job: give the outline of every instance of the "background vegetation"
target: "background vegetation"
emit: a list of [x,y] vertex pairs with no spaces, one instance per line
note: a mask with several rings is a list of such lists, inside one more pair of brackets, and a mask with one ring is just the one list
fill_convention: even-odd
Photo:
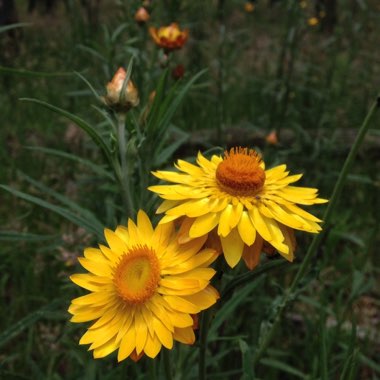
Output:
[[[36,98],[66,110],[88,121],[112,145],[112,135],[100,102],[85,82],[84,77],[100,95],[119,66],[127,67],[132,57],[134,61],[132,77],[140,92],[140,106],[130,114],[136,121],[143,116],[151,91],[159,89],[163,56],[150,38],[145,24],[140,26],[133,18],[142,1],[108,0],[93,2],[69,0],[47,9],[40,2],[31,13],[25,1],[17,2],[18,21],[26,24],[10,30],[1,26],[0,43],[1,118],[0,183],[10,187],[0,189],[0,300],[0,379],[148,379],[149,359],[118,364],[113,356],[96,362],[77,342],[85,327],[70,324],[66,306],[79,292],[68,280],[69,275],[78,271],[77,258],[86,246],[96,245],[100,238],[97,233],[102,226],[113,227],[125,219],[116,183],[107,179],[108,171],[105,161],[91,140],[73,122],[34,103],[18,100],[22,98]],[[335,13],[320,1],[258,1],[253,12],[247,12],[244,1],[233,0],[205,1],[152,1],[149,25],[160,26],[176,21],[190,30],[190,39],[183,49],[172,54],[166,81],[173,101],[179,96],[182,100],[173,117],[164,126],[163,144],[158,151],[130,131],[129,150],[152,168],[171,166],[174,158],[192,158],[198,150],[213,152],[235,145],[259,147],[268,166],[286,162],[292,173],[304,172],[303,185],[319,187],[322,197],[329,198],[358,129],[380,89],[380,7],[376,0],[336,1]],[[380,150],[379,116],[376,114],[350,173],[326,234],[310,269],[297,290],[297,297],[288,307],[269,347],[252,373],[252,358],[263,330],[271,324],[281,295],[289,285],[311,241],[310,236],[299,235],[296,262],[257,276],[223,300],[216,312],[210,334],[208,369],[209,379],[380,379],[380,334],[379,270]],[[182,347],[174,351],[177,379],[196,379],[197,349]],[[140,192],[144,177],[151,185],[155,179],[145,172],[135,177],[135,192]],[[170,73],[179,63],[185,67],[185,76],[177,83]],[[137,203],[152,212],[155,198],[138,198]],[[278,144],[269,144],[265,138],[272,130],[277,132]],[[226,269],[222,280],[227,284],[233,274]],[[318,17],[318,25],[309,26],[311,17]],[[321,217],[323,206],[312,211]]]

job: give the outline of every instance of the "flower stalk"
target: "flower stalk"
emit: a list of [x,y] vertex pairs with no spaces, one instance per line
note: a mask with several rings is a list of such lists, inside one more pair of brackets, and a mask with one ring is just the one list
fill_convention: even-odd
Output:
[[131,195],[131,188],[130,184],[131,174],[126,160],[127,152],[126,140],[125,127],[126,119],[125,114],[118,114],[118,132],[117,136],[119,152],[120,164],[120,169],[119,178],[122,189],[123,202],[124,204],[126,215],[133,215],[135,210],[134,205],[133,199]]

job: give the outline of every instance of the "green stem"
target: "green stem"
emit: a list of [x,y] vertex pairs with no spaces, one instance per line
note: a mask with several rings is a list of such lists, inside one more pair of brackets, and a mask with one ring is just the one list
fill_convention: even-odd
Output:
[[172,369],[169,350],[165,349],[163,349],[163,357],[165,373],[166,377],[164,378],[167,380],[173,380]]
[[126,157],[127,153],[126,139],[125,128],[125,115],[121,114],[120,113],[118,121],[118,141],[120,162],[121,168],[119,168],[118,173],[119,180],[122,188],[122,194],[124,206],[126,210],[126,215],[130,216],[134,216],[134,207],[133,200],[131,196],[130,182],[131,174],[128,166]]
[[218,0],[218,12],[219,30],[219,34],[218,59],[219,66],[217,76],[217,93],[218,97],[217,102],[217,112],[218,116],[217,129],[217,140],[218,144],[222,143],[222,134],[224,126],[225,120],[224,97],[224,44],[226,31],[225,16],[225,0]]
[[[302,278],[305,274],[312,259],[326,230],[325,228],[321,233],[315,236],[295,277],[290,287],[286,292],[276,314],[274,321],[269,330],[263,338],[254,358],[254,366],[257,365],[273,337],[274,334],[281,319],[282,314],[289,301],[294,298],[294,293]],[[376,111],[380,106],[380,97],[378,97],[371,107],[360,128],[354,143],[346,159],[332,194],[330,201],[323,218],[325,225],[329,224],[331,217],[344,185],[348,174],[351,168],[357,153],[368,130],[370,122]]]
[[152,380],[157,380],[156,367],[156,360],[152,359],[150,359],[149,362],[149,379]]
[[207,342],[210,320],[211,313],[210,309],[203,312],[201,317],[200,328],[200,341],[199,364],[199,374],[198,379],[201,380],[206,380],[206,360]]

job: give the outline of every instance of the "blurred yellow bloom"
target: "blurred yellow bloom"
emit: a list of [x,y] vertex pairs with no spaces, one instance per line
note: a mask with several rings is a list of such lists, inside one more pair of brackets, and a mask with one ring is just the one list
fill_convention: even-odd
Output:
[[129,357],[137,361],[143,354],[154,359],[163,346],[168,349],[173,348],[173,340],[192,345],[195,340],[193,315],[213,305],[219,297],[218,292],[208,283],[215,273],[214,269],[207,267],[218,257],[214,249],[201,249],[206,239],[205,237],[198,238],[179,246],[173,223],[159,225],[154,230],[148,216],[140,210],[137,217],[137,226],[132,220],[128,220],[128,227],[119,226],[115,231],[105,229],[105,236],[108,246],[101,245],[97,248],[86,248],[83,257],[78,260],[89,273],[72,275],[70,280],[91,293],[72,300],[69,311],[73,316],[71,322],[94,322],[80,340],[79,344],[89,344],[95,358],[105,357],[118,349],[118,362]]
[[307,8],[307,1],[303,0],[299,2],[300,7],[303,9]]
[[254,11],[255,7],[254,3],[247,1],[244,5],[244,10],[248,13],[252,13]]
[[125,86],[124,83],[127,77],[127,73],[124,68],[120,67],[116,72],[114,76],[111,81],[107,84],[106,88],[107,92],[104,99],[107,105],[110,107],[120,111],[127,111],[131,108],[137,106],[139,103],[139,97],[137,89],[131,80],[129,79]]
[[150,27],[149,30],[150,34],[157,45],[162,48],[167,52],[182,48],[182,47],[186,42],[188,38],[189,33],[187,29],[182,31],[180,29],[177,23],[173,23],[168,26],[158,28]]
[[214,155],[209,161],[199,152],[196,166],[180,159],[176,166],[180,172],[160,171],[152,173],[158,178],[175,184],[151,186],[149,190],[158,193],[164,200],[156,213],[167,213],[159,223],[164,224],[185,216],[183,234],[187,231],[189,238],[197,238],[216,231],[220,239],[226,261],[232,268],[243,258],[250,269],[257,265],[259,256],[266,242],[291,262],[294,257],[295,242],[293,234],[293,229],[316,233],[322,229],[318,223],[322,221],[301,208],[296,204],[309,205],[328,202],[326,200],[318,198],[317,189],[289,186],[300,179],[302,175],[289,175],[285,164],[267,170],[259,154],[252,149],[242,148],[233,148],[229,151],[226,151],[224,157]]
[[313,27],[319,24],[319,19],[316,17],[312,17],[310,18],[309,18],[307,22],[309,26],[312,26]]

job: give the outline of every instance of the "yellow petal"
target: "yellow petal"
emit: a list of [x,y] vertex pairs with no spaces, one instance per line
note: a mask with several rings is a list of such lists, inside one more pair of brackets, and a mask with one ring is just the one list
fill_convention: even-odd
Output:
[[187,327],[189,328],[175,328],[174,337],[175,340],[181,343],[190,345],[194,344],[195,341],[195,337],[194,332],[192,327]]
[[117,350],[119,346],[118,342],[117,344],[114,338],[112,339],[111,339],[107,342],[101,346],[95,349],[94,350],[93,354],[94,358],[99,359],[97,358],[102,358],[110,354],[116,350]]
[[240,221],[238,225],[238,231],[244,243],[248,245],[249,246],[253,244],[255,240],[256,236],[256,230],[253,225],[251,221],[247,212],[243,210]]
[[236,266],[240,259],[243,251],[244,243],[239,234],[236,228],[230,232],[230,234],[225,237],[221,236],[220,238],[225,258],[229,266],[232,268]]
[[148,332],[147,327],[140,311],[136,311],[134,323],[136,332],[136,350],[137,354],[139,354],[143,351],[146,341]]
[[248,211],[251,221],[254,226],[256,230],[263,238],[263,239],[268,241],[272,240],[272,237],[267,225],[267,222],[268,218],[261,214],[259,211],[257,207],[253,207],[252,209]]
[[144,235],[145,239],[149,239],[153,234],[153,228],[151,222],[149,218],[145,212],[141,210],[139,210],[137,217],[137,224],[138,228],[141,232]]
[[193,238],[199,237],[205,235],[213,229],[218,224],[220,217],[220,213],[217,213],[211,212],[204,215],[197,218],[196,218],[189,231],[189,236]]
[[91,305],[98,306],[105,305],[108,303],[112,302],[112,296],[110,292],[102,291],[100,292],[95,292],[73,299],[72,302],[73,304],[85,306],[83,305]]
[[111,250],[113,251],[118,255],[120,255],[127,251],[127,247],[124,241],[119,237],[112,231],[108,229],[105,229],[104,234],[108,244]]
[[94,262],[82,257],[78,258],[78,260],[83,267],[88,271],[94,274],[94,275],[111,278],[112,276],[112,271],[109,265],[104,265],[104,263],[100,263]]
[[144,352],[147,356],[151,358],[155,358],[160,351],[162,346],[156,334],[152,336],[148,335],[146,343],[144,348]]
[[166,349],[171,349],[173,346],[173,336],[171,332],[167,329],[161,321],[156,318],[153,318],[153,325],[155,333],[164,347],[168,348]]
[[158,208],[157,207],[156,214],[159,214],[164,212],[176,206],[181,202],[177,200],[164,200]]
[[221,212],[220,217],[218,228],[218,235],[225,237],[230,233],[231,229],[230,225],[230,221],[233,211],[233,206],[230,204],[228,204],[225,209]]
[[70,276],[70,280],[74,282],[76,284],[87,290],[96,292],[102,290],[111,289],[112,283],[111,279],[105,277],[108,283],[104,283],[98,282],[95,280],[99,277],[91,274],[74,274]]
[[128,331],[125,334],[120,343],[120,347],[118,353],[118,360],[119,362],[123,360],[129,356],[135,348],[136,346],[136,334],[134,326],[132,325]]
[[183,312],[194,314],[198,313],[200,311],[199,307],[186,300],[182,297],[175,296],[171,296],[167,295],[169,296],[163,296],[164,300],[174,309]]
[[188,301],[198,306],[200,310],[204,310],[215,304],[216,302],[219,298],[219,294],[216,290],[216,289],[209,285],[206,289],[195,294],[183,297]]

